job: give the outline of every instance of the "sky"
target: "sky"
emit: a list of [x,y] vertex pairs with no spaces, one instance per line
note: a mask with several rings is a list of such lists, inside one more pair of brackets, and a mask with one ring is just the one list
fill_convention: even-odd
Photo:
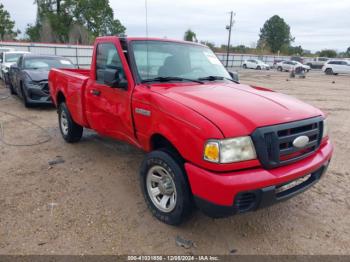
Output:
[[[282,17],[291,26],[291,33],[295,40],[294,45],[300,45],[305,49],[315,51],[326,49],[334,49],[338,51],[345,51],[350,45],[350,0],[344,0],[215,0],[148,0],[148,26],[149,36],[156,37],[165,37],[173,39],[182,39],[185,31],[189,28],[196,33],[199,40],[214,42],[216,45],[227,44],[228,32],[225,28],[229,21],[229,11],[235,11],[235,21],[231,36],[233,46],[242,44],[250,47],[255,45],[258,39],[260,29],[268,18],[276,14]],[[145,36],[146,32],[145,5],[145,0],[110,0],[110,4],[114,11],[115,17],[119,19],[126,28],[128,36]],[[23,32],[27,24],[35,22],[36,12],[36,6],[33,4],[34,0],[0,0],[9,12],[17,27]]]

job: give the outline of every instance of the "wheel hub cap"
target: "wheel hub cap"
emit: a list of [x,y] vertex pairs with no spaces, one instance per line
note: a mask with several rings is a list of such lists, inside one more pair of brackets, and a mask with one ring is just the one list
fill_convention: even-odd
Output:
[[61,128],[62,132],[66,135],[68,132],[68,122],[66,113],[63,110],[61,113],[61,120],[60,118]]
[[158,166],[154,166],[148,171],[146,181],[147,191],[150,198],[153,203],[157,208],[163,212],[167,213],[172,211],[176,207],[177,194],[174,181],[170,174],[168,170],[161,166],[156,165]]

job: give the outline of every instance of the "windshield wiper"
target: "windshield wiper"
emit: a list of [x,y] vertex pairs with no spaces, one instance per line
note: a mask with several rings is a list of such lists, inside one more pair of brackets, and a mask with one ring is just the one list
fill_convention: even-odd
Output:
[[204,84],[200,79],[196,80],[197,79],[193,79],[178,77],[154,77],[156,78],[146,79],[141,81],[142,83],[157,82],[162,82],[179,81],[185,81],[194,82],[202,84]]
[[228,78],[220,76],[214,76],[212,75],[210,76],[198,78],[198,80],[203,81],[209,81],[224,80],[228,80],[238,84],[240,83],[230,78]]

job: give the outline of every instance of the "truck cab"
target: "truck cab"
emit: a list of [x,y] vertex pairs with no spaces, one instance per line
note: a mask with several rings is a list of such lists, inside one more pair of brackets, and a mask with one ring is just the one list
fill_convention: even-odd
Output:
[[112,36],[98,38],[95,43],[91,69],[51,69],[49,77],[49,84],[52,100],[58,111],[59,128],[65,141],[71,143],[78,142],[82,136],[84,128],[94,129],[100,134],[124,141],[142,149],[146,154],[140,169],[141,188],[146,202],[153,215],[164,223],[176,225],[184,221],[196,206],[211,217],[221,217],[256,210],[287,199],[309,188],[323,176],[331,159],[333,148],[329,140],[326,117],[323,112],[298,100],[262,87],[243,85],[234,80],[211,50],[207,47],[196,43],[154,38],[121,38]]

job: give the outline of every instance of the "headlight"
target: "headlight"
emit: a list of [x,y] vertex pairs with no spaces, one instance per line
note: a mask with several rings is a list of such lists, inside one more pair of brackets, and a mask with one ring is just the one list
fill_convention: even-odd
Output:
[[42,87],[39,83],[33,82],[29,81],[31,82],[27,82],[27,84],[26,84],[28,88],[32,88],[41,89]]
[[205,144],[204,151],[204,158],[206,161],[218,163],[230,163],[256,159],[256,154],[254,146],[250,136],[245,136],[243,137],[239,137],[230,139],[218,140],[210,140]]
[[4,67],[3,70],[6,74],[9,70],[9,67]]
[[328,136],[329,134],[329,130],[328,123],[327,119],[324,119],[323,122],[323,131],[322,138],[324,138]]

